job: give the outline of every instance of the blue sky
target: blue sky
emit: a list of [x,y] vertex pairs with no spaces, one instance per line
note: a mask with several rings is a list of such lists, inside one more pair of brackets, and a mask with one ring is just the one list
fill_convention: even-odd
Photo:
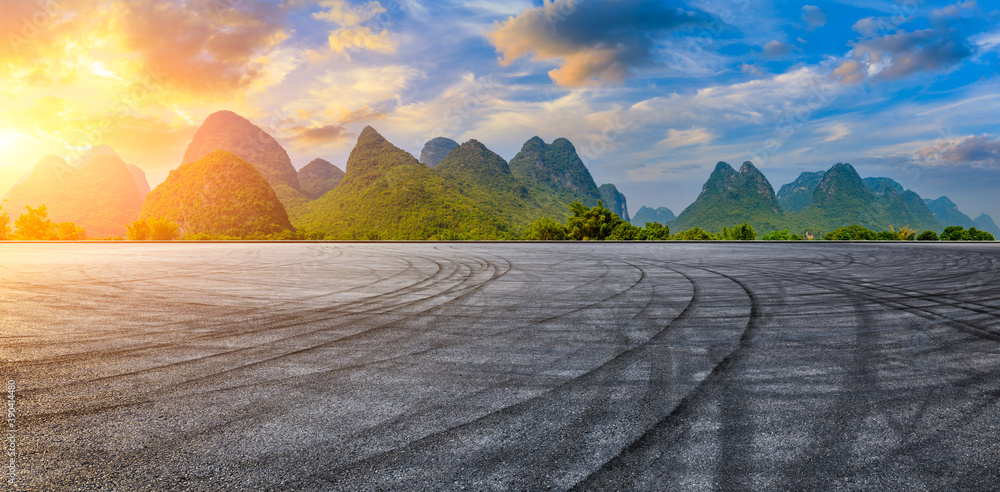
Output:
[[[565,136],[575,144],[599,184],[613,182],[628,198],[629,208],[666,206],[678,213],[695,199],[716,162],[754,161],[776,189],[802,172],[823,170],[838,162],[851,162],[863,176],[888,176],[930,199],[946,194],[970,217],[985,211],[1000,220],[1000,140],[997,116],[1000,105],[1000,12],[987,2],[816,0],[807,4],[773,0],[707,0],[673,1],[605,0],[530,2],[481,0],[472,2],[304,0],[192,0],[169,3],[135,0],[116,10],[117,0],[109,0],[87,29],[108,36],[88,51],[87,66],[96,84],[117,84],[155,63],[169,68],[151,97],[130,107],[104,138],[127,160],[147,169],[154,183],[179,163],[188,139],[203,118],[217,109],[233,109],[264,127],[285,144],[297,168],[320,156],[343,168],[358,132],[369,123],[398,146],[418,155],[423,142],[439,135],[463,141],[474,137],[509,160],[533,134],[548,141]],[[12,71],[7,86],[23,85],[17,99],[37,112],[51,106],[54,94],[80,117],[80,130],[107,110],[82,100],[88,78],[27,84],[28,71]],[[9,175],[21,172],[45,153],[68,152],[72,144],[37,129],[20,133],[35,139],[21,162],[8,164]],[[81,0],[63,0],[61,22],[78,22],[89,14]],[[182,55],[168,55],[158,40],[180,36],[169,25],[185,25]],[[166,135],[154,144],[135,138],[138,126],[152,122]],[[141,34],[119,26],[168,16],[175,22],[147,22]],[[10,58],[9,66],[31,67],[35,60]],[[0,113],[0,145],[5,131]]]

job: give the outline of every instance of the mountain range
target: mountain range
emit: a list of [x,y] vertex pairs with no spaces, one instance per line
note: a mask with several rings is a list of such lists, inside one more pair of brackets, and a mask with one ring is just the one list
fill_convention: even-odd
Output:
[[670,225],[675,232],[696,226],[714,232],[747,221],[761,233],[784,228],[796,231],[830,231],[853,223],[877,230],[903,227],[941,232],[945,225],[974,226],[1000,236],[993,219],[983,213],[974,222],[945,197],[927,201],[887,177],[861,178],[852,166],[840,162],[825,171],[807,172],[775,192],[768,179],[749,161],[738,169],[719,161],[695,201],[676,217],[670,209],[642,207],[630,218],[626,197],[611,183],[598,186],[571,142],[563,137],[548,143],[536,136],[529,139],[509,162],[473,138],[461,144],[440,136],[424,144],[420,160],[389,142],[370,126],[362,131],[343,171],[326,160],[316,159],[296,171],[282,145],[264,130],[236,113],[221,111],[210,115],[195,133],[178,168],[152,192],[140,168],[125,163],[108,146],[95,147],[70,164],[55,156],[46,157],[10,194],[10,210],[46,203],[54,220],[76,222],[94,237],[123,236],[126,224],[137,218],[175,220],[182,234],[257,238],[289,233],[292,228],[333,239],[512,239],[540,216],[563,220],[571,203],[578,201],[589,207],[602,203],[615,214],[640,226],[650,221]]

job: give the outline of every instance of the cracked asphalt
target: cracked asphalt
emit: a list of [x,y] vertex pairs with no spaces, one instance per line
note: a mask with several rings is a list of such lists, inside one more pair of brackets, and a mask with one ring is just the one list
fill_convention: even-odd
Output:
[[476,490],[995,489],[1000,480],[1000,248],[993,244],[636,243],[632,244],[432,243],[0,244],[0,376],[16,382],[16,490]]

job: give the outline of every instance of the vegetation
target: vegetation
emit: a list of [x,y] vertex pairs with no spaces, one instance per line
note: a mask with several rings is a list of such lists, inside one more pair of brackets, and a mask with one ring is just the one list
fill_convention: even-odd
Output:
[[[597,241],[609,239],[612,234],[624,221],[608,209],[599,200],[598,205],[588,208],[579,202],[573,202],[570,206],[571,215],[567,219],[567,238],[574,240],[588,240]],[[628,232],[619,231],[619,234],[628,234]]]
[[627,208],[627,201],[625,196],[619,191],[615,185],[611,184],[602,184],[598,189],[600,193],[602,202],[606,204],[609,209],[627,222],[630,221]]
[[11,219],[6,204],[7,200],[3,198],[0,202],[0,240],[6,240],[10,238],[12,233],[10,227]]
[[945,241],[995,241],[995,237],[991,234],[987,232],[978,230],[974,227],[970,228],[967,230],[960,226],[950,226],[945,228],[943,233],[940,236],[940,240]]
[[224,150],[239,157],[253,166],[273,188],[282,183],[296,191],[300,190],[296,172],[286,152],[274,138],[248,120],[230,111],[220,111],[208,116],[196,132],[183,157],[182,164],[187,164],[197,161],[218,150]]
[[297,225],[312,231],[324,233],[328,239],[365,239],[372,238],[402,240],[439,239],[445,237],[455,237],[469,239],[512,239],[518,236],[510,223],[492,214],[480,204],[462,194],[458,186],[420,163],[409,154],[388,142],[371,127],[365,127],[347,163],[345,177],[337,187],[309,205],[308,210],[297,219]]
[[927,230],[919,234],[916,238],[917,241],[938,241],[939,239],[938,234],[934,231]]
[[536,136],[528,140],[517,155],[509,163],[510,172],[527,187],[540,206],[544,216],[560,213],[575,200],[587,206],[595,206],[601,199],[601,194],[589,171],[583,163],[571,142],[564,138],[559,138],[547,145],[542,139]]
[[478,204],[480,208],[517,229],[522,228],[544,212],[535,200],[524,183],[512,174],[506,161],[476,140],[470,140],[451,150],[433,170],[451,184],[455,185],[460,193],[470,198]]
[[522,235],[522,239],[526,240],[541,241],[566,240],[567,236],[566,226],[548,217],[543,217],[531,223]]
[[170,173],[166,180],[150,192],[143,207],[140,219],[146,221],[160,220],[174,223],[179,226],[178,233],[183,237],[200,234],[245,239],[265,239],[270,235],[292,229],[286,212],[273,190],[257,170],[247,162],[228,152],[216,151],[197,161],[182,165]]
[[722,240],[745,241],[751,241],[756,240],[757,234],[752,226],[745,222],[743,224],[735,226],[731,229],[723,228],[721,233],[717,235],[717,239]]
[[344,176],[344,172],[329,162],[323,159],[315,159],[297,172],[297,177],[303,195],[311,200],[317,199],[337,186],[342,180]]
[[693,227],[689,229],[677,233],[671,238],[675,240],[690,241],[708,241],[715,240],[715,236],[699,227]]
[[148,240],[167,241],[176,239],[178,236],[179,225],[174,222],[162,219],[149,219],[135,221],[127,226],[128,230],[127,237],[130,240]]
[[645,227],[639,231],[638,238],[639,240],[650,241],[662,241],[670,239],[670,230],[669,226],[663,225],[658,222],[646,222]]
[[81,240],[87,237],[85,231],[71,222],[64,222],[56,223],[49,220],[47,207],[43,204],[35,208],[26,205],[26,213],[22,213],[15,221],[15,238],[23,240]]
[[799,235],[792,234],[786,229],[772,231],[764,235],[761,239],[765,241],[782,241],[803,240],[803,236]]
[[695,226],[718,232],[731,224],[745,221],[753,223],[765,230],[775,230],[784,220],[784,214],[769,182],[750,162],[745,162],[738,172],[725,162],[719,162],[695,202],[684,210],[671,225],[678,228]]
[[812,204],[813,193],[823,178],[825,172],[822,171],[818,172],[804,172],[800,174],[796,180],[791,183],[782,186],[777,193],[777,197],[782,208],[787,212],[797,212],[803,210]]

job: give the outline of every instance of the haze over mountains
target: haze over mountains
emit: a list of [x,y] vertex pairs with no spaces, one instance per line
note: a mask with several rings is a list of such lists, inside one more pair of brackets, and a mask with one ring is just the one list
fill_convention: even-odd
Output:
[[108,147],[96,147],[74,162],[79,170],[52,155],[42,160],[28,178],[11,189],[10,210],[46,203],[53,219],[77,222],[93,237],[124,236],[125,225],[138,218],[174,220],[184,233],[258,238],[299,229],[331,239],[514,239],[533,221],[545,216],[561,221],[574,200],[591,207],[602,201],[613,213],[640,226],[650,221],[669,225],[676,231],[698,226],[713,233],[746,221],[762,232],[785,228],[795,231],[829,231],[852,223],[879,230],[903,227],[940,232],[946,225],[974,226],[1000,236],[991,217],[982,213],[974,222],[945,197],[927,201],[889,178],[861,178],[851,165],[839,163],[824,171],[805,172],[775,193],[768,179],[749,161],[737,170],[724,161],[717,164],[696,200],[676,217],[670,209],[642,207],[630,218],[626,197],[611,183],[598,186],[569,139],[558,138],[549,144],[537,136],[529,138],[509,163],[474,138],[461,144],[441,136],[426,143],[419,160],[391,143],[370,126],[362,131],[343,171],[326,160],[316,159],[296,171],[281,144],[249,120],[227,110],[210,115],[192,138],[179,167],[151,193],[140,168],[126,164]]

